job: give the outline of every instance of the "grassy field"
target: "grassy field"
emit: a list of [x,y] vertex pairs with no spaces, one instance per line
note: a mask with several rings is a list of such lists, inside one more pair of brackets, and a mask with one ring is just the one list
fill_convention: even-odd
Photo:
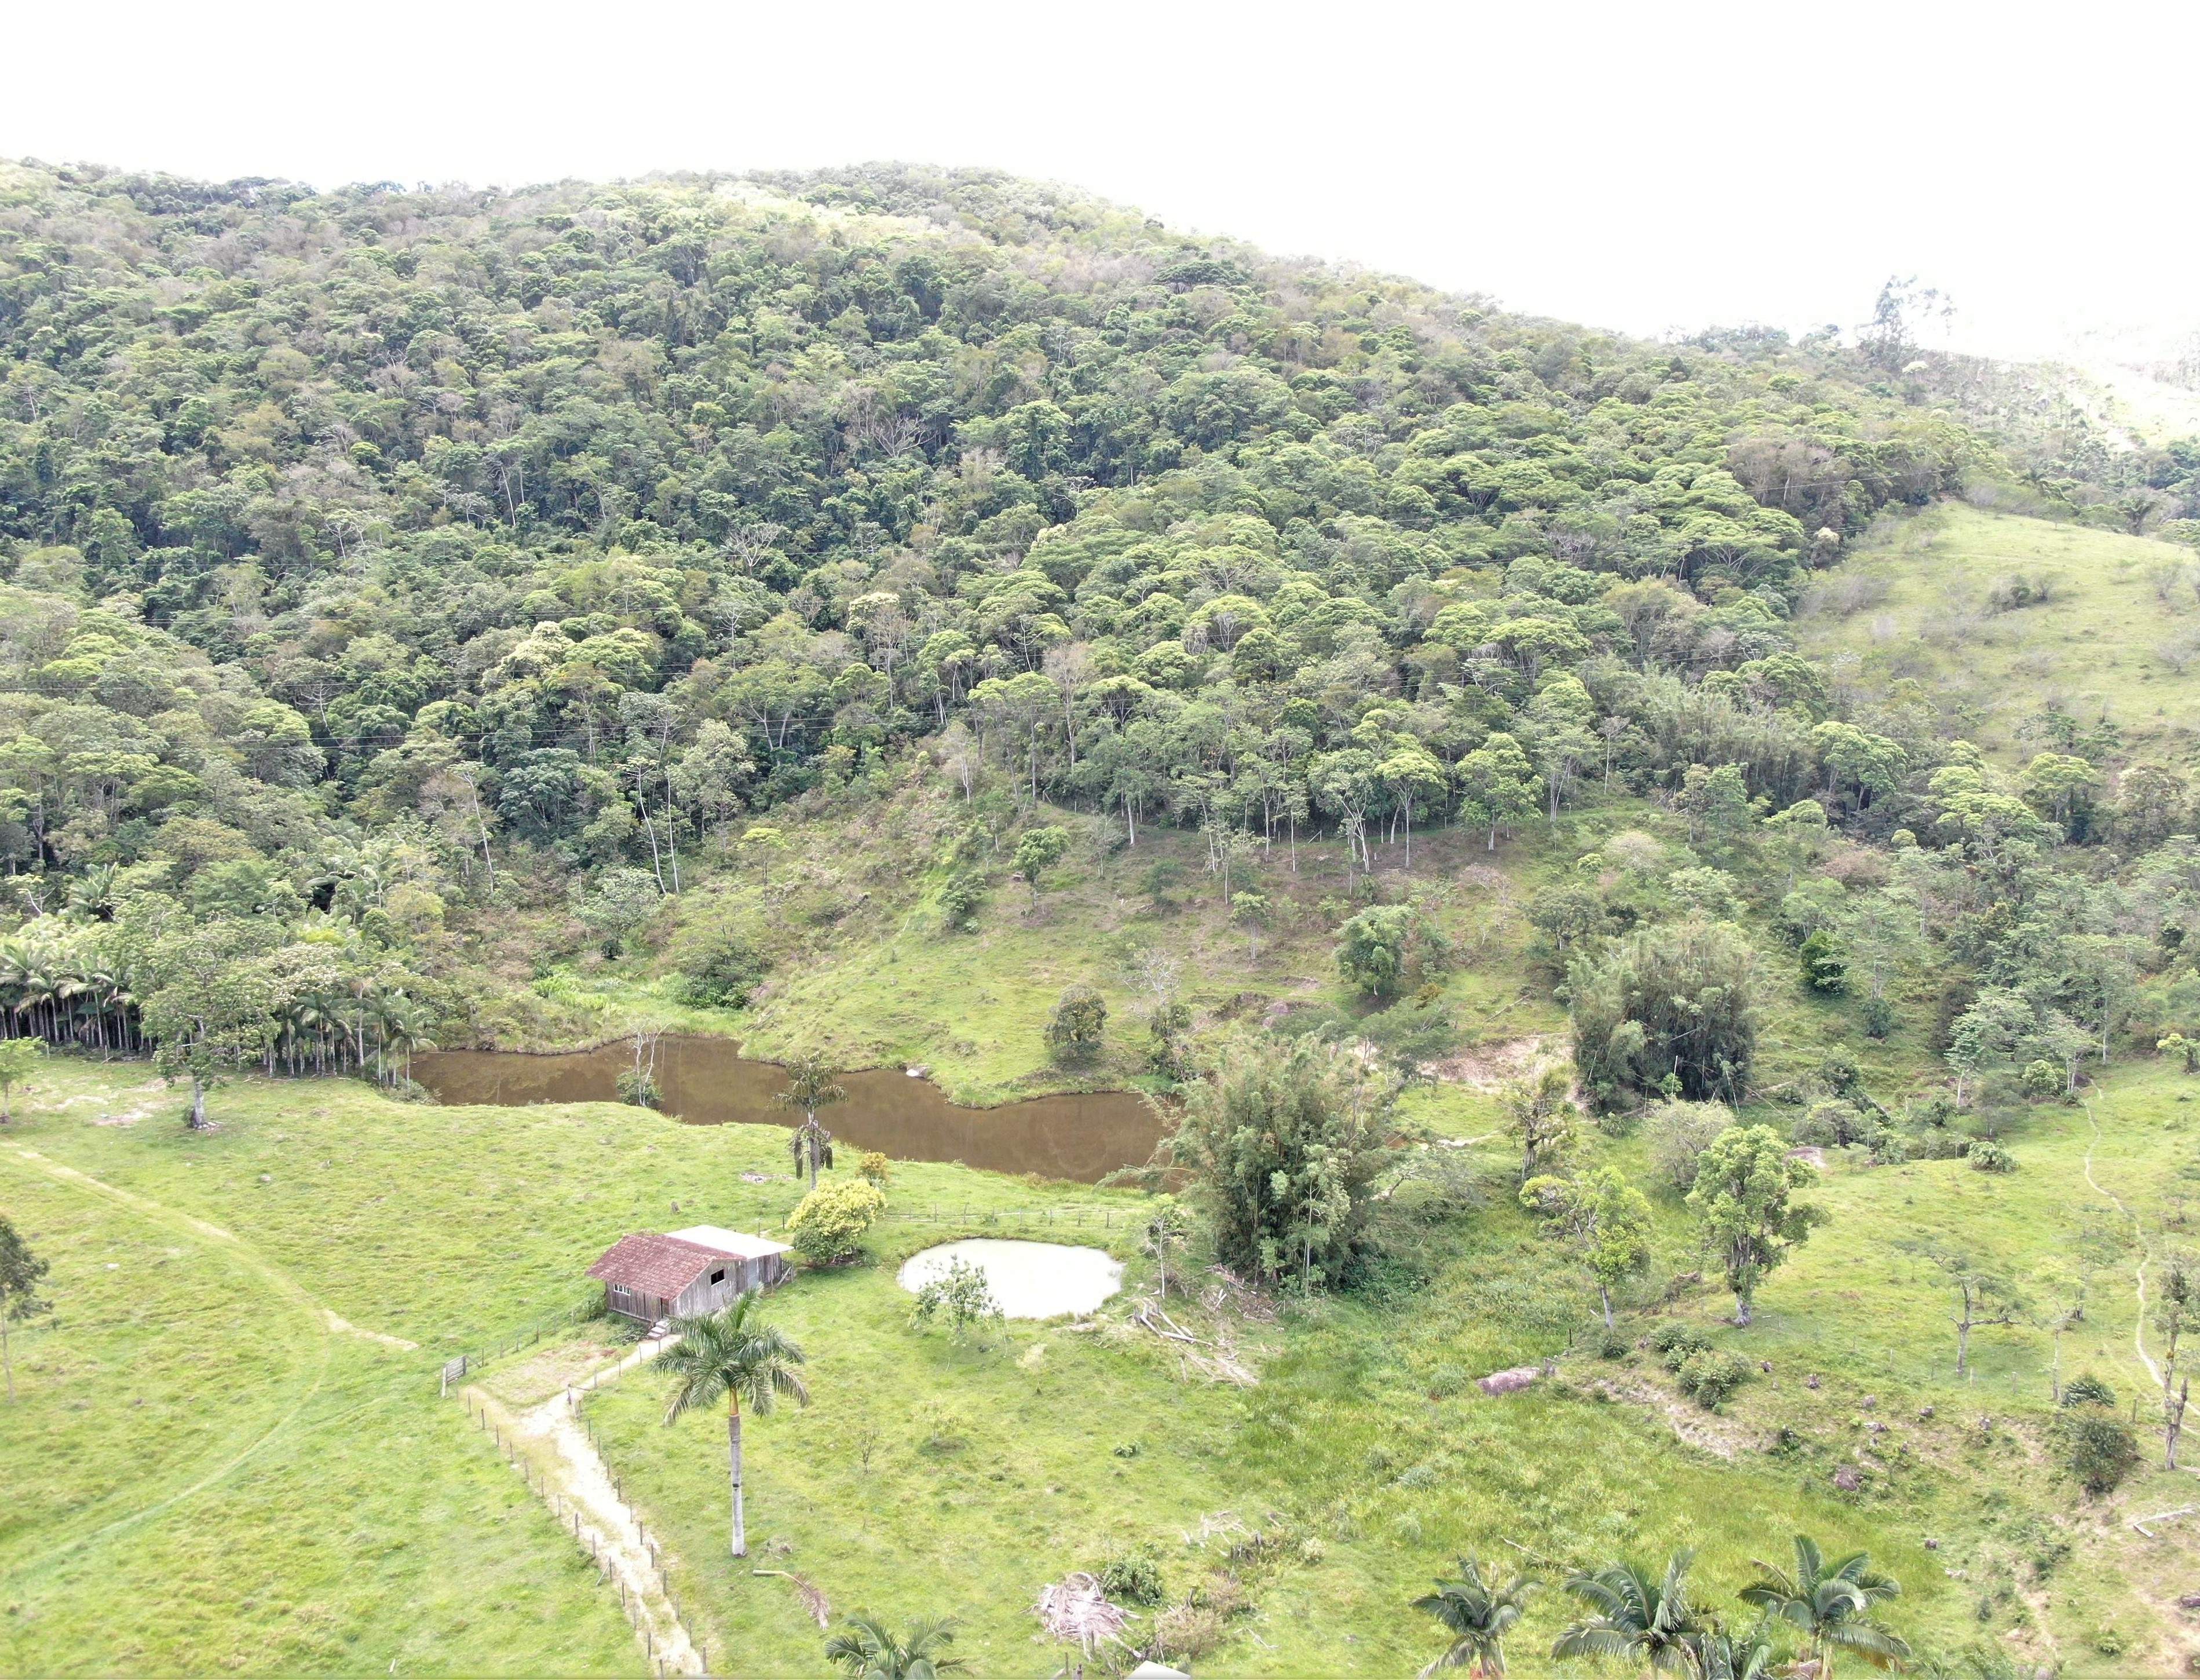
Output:
[[[1396,1674],[1434,1647],[1401,1604],[1457,1553],[1575,1562],[1698,1544],[1715,1595],[1798,1529],[1868,1547],[1905,1583],[1896,1622],[1922,1646],[1949,1652],[1981,1636],[2059,1655],[2073,1673],[2164,1672],[2193,1642],[2174,1607],[2194,1549],[2175,1522],[2141,1537],[2127,1519],[2187,1502],[2182,1476],[2150,1471],[2108,1502],[2080,1498],[2051,1472],[2045,1332],[2022,1326],[1980,1331],[1975,1380],[1957,1384],[1947,1291],[1910,1245],[1922,1233],[1960,1241],[2045,1301],[2057,1259],[2089,1259],[2086,1322],[2063,1339],[2063,1370],[2092,1368],[2130,1398],[2134,1227],[2084,1175],[2085,1109],[2034,1110],[2014,1138],[2022,1170],[2007,1179],[1956,1162],[1870,1170],[1835,1160],[1819,1196],[1834,1215],[1793,1265],[1774,1275],[1747,1334],[1719,1327],[1717,1291],[1682,1286],[1673,1308],[1772,1363],[1721,1415],[1682,1403],[1647,1354],[1603,1359],[1581,1341],[1589,1297],[1507,1203],[1501,1140],[1476,1145],[1488,1205],[1471,1218],[1413,1205],[1390,1214],[1399,1274],[1345,1300],[1174,1311],[1230,1334],[1262,1375],[1243,1390],[1184,1369],[1118,1308],[1097,1327],[1017,1326],[961,1348],[910,1324],[891,1263],[930,1241],[980,1226],[983,1210],[1112,1204],[1101,1192],[908,1164],[898,1173],[903,1213],[968,1204],[970,1226],[890,1220],[875,1239],[879,1264],[805,1277],[773,1302],[809,1355],[815,1403],[751,1429],[752,1562],[816,1582],[839,1611],[954,1614],[983,1673],[1051,1673],[1059,1654],[1036,1639],[1039,1591],[1068,1572],[1143,1545],[1159,1556],[1171,1595],[1236,1602],[1202,1671]],[[594,1252],[626,1228],[771,1225],[793,1200],[777,1133],[686,1127],[611,1105],[444,1110],[388,1102],[350,1084],[249,1085],[221,1094],[222,1130],[188,1136],[138,1068],[56,1064],[0,1143],[0,1203],[55,1260],[56,1319],[18,1342],[21,1397],[0,1441],[0,1668],[635,1671],[640,1649],[571,1544],[447,1401],[435,1368],[448,1355],[573,1301]],[[715,1651],[738,1654],[738,1672],[807,1674],[822,1639],[785,1580],[751,1576],[724,1556],[723,1424],[661,1424],[662,1385],[634,1373],[588,1403],[612,1465],[668,1545],[675,1591]],[[2150,1233],[2182,1227],[2200,1146],[2185,1098],[2196,1084],[2150,1070],[2119,1074],[2098,1100],[2099,1180]],[[1469,1380],[1495,1367],[1561,1355],[1557,1377],[1502,1401]],[[1539,1597],[1516,1645],[1517,1670],[1565,1623],[1564,1601]],[[1664,1206],[1666,1273],[1699,1264]]]
[[[1948,729],[2003,755],[2025,759],[2054,744],[2027,726],[2044,708],[2055,705],[2090,728],[2105,717],[2118,727],[2127,752],[2180,764],[2189,760],[2200,737],[2200,685],[2183,679],[2186,666],[2200,655],[2200,572],[2191,548],[2072,524],[2051,523],[1949,503],[1884,527],[1823,584],[1797,628],[1801,650],[1817,658],[1853,657],[1849,679],[1871,696],[1901,695],[1909,682],[1939,707]],[[1998,584],[2046,585],[2044,602],[1996,611]]]

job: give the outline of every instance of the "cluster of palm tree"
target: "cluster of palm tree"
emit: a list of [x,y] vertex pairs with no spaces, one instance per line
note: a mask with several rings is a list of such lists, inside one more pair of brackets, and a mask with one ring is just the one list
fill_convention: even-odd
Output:
[[[272,1002],[259,1060],[268,1075],[360,1072],[390,1086],[409,1080],[412,1056],[433,1046],[430,1015],[415,995],[418,980],[401,964],[370,949],[356,930],[336,917],[315,911],[301,928],[298,940],[260,960]],[[132,955],[117,928],[78,914],[74,904],[68,911],[37,916],[0,941],[0,1039],[37,1039],[52,1045],[128,1057],[149,1049],[139,1007],[144,963]]]
[[38,918],[16,934],[0,940],[0,1038],[37,1038],[54,1045],[99,1051],[102,1054],[134,1054],[143,1049],[131,964],[108,950],[89,925],[56,916]]
[[[1837,1656],[1852,1655],[1874,1667],[1896,1668],[1910,1654],[1905,1643],[1876,1620],[1876,1607],[1899,1594],[1898,1583],[1872,1569],[1869,1554],[1861,1551],[1829,1561],[1814,1540],[1798,1536],[1792,1569],[1758,1561],[1758,1576],[1739,1595],[1759,1613],[1747,1630],[1735,1631],[1691,1599],[1688,1578],[1694,1553],[1676,1552],[1661,1572],[1624,1559],[1569,1576],[1563,1588],[1588,1610],[1553,1645],[1554,1660],[1611,1660],[1696,1680],[1768,1680],[1785,1661],[1807,1665],[1815,1680],[1830,1680]],[[1463,1559],[1460,1575],[1414,1602],[1452,1634],[1451,1646],[1422,1671],[1424,1677],[1456,1667],[1483,1680],[1507,1674],[1504,1643],[1539,1583],[1516,1572],[1502,1585],[1474,1559]]]

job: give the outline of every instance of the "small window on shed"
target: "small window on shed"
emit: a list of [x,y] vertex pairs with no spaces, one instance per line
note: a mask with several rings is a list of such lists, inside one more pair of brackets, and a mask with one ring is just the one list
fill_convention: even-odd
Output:
[[710,1282],[714,1285],[721,1283],[724,1280],[726,1273],[724,1268],[719,1268],[712,1272],[710,1276]]

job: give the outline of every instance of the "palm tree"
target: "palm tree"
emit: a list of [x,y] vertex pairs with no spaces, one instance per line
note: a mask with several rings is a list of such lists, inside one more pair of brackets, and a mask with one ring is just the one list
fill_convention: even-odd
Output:
[[745,1400],[759,1416],[769,1414],[780,1396],[806,1406],[809,1390],[794,1367],[805,1362],[804,1352],[779,1328],[757,1321],[761,1291],[752,1288],[717,1314],[681,1317],[673,1323],[678,1339],[658,1357],[658,1364],[678,1380],[664,1420],[669,1425],[688,1411],[711,1404],[723,1394],[727,1400],[731,1494],[731,1553],[735,1557],[746,1556],[741,1404]]
[[851,1680],[933,1680],[937,1675],[968,1670],[965,1660],[939,1654],[955,1636],[951,1619],[921,1619],[912,1623],[906,1640],[898,1639],[878,1618],[851,1615],[842,1630],[828,1641],[824,1653],[828,1662],[845,1669]]
[[820,1168],[832,1166],[831,1133],[816,1121],[816,1110],[846,1100],[847,1092],[833,1081],[830,1070],[820,1057],[810,1053],[799,1057],[787,1066],[788,1084],[775,1098],[783,1105],[803,1111],[804,1120],[797,1127],[790,1144],[798,1174],[807,1169],[811,1191],[815,1191]]
[[1762,1616],[1747,1634],[1736,1636],[1716,1623],[1693,1641],[1694,1671],[1698,1680],[1764,1680],[1778,1653],[1772,1635],[1770,1619]]
[[1483,1579],[1477,1560],[1461,1558],[1459,1580],[1438,1580],[1436,1591],[1414,1601],[1413,1607],[1436,1618],[1454,1636],[1449,1648],[1419,1671],[1425,1678],[1442,1670],[1466,1667],[1479,1680],[1507,1674],[1502,1639],[1519,1619],[1526,1600],[1538,1585],[1518,1573],[1501,1589]]
[[392,993],[381,1001],[377,1028],[381,1040],[377,1052],[383,1084],[394,1086],[401,1075],[409,1084],[412,1056],[419,1051],[436,1048],[425,1032],[426,1015],[421,1007],[402,993]]
[[1818,1661],[1820,1680],[1831,1677],[1836,1652],[1852,1651],[1873,1667],[1893,1667],[1910,1654],[1905,1642],[1880,1624],[1870,1613],[1875,1605],[1899,1595],[1899,1583],[1871,1570],[1869,1553],[1859,1551],[1828,1564],[1817,1543],[1807,1537],[1794,1537],[1795,1566],[1793,1572],[1756,1560],[1760,1578],[1742,1590],[1740,1597],[1764,1610],[1769,1617],[1791,1624],[1800,1632],[1806,1652]]
[[1695,1554],[1686,1548],[1672,1555],[1661,1578],[1653,1576],[1645,1566],[1628,1560],[1615,1560],[1594,1572],[1577,1574],[1565,1581],[1565,1590],[1589,1606],[1596,1613],[1569,1628],[1553,1646],[1553,1656],[1559,1659],[1609,1658],[1647,1665],[1651,1670],[1692,1672],[1696,1664],[1695,1644],[1708,1630],[1688,1603],[1686,1577]]

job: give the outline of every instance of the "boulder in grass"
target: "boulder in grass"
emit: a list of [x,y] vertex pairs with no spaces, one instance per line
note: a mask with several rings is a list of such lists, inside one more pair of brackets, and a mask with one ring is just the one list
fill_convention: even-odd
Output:
[[1494,1396],[1510,1394],[1527,1387],[1544,1374],[1542,1366],[1529,1365],[1500,1371],[1478,1379],[1478,1385],[1483,1392]]
[[1844,1466],[1836,1469],[1833,1477],[1834,1486],[1839,1490],[1845,1492],[1853,1492],[1858,1490],[1862,1484],[1862,1478],[1858,1470],[1852,1466]]

